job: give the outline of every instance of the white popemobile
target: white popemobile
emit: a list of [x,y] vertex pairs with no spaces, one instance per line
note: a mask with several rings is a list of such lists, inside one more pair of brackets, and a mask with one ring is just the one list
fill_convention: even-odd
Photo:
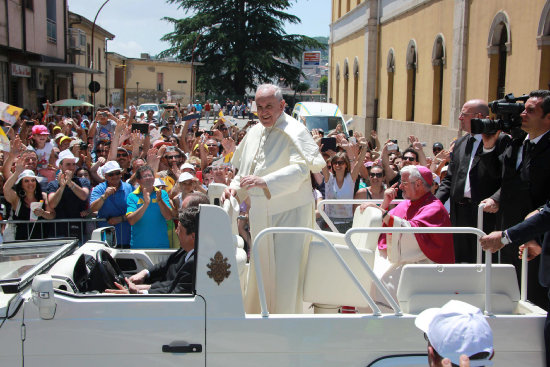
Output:
[[[318,311],[344,305],[357,307],[365,313],[345,314],[331,313],[269,314],[262,296],[262,314],[245,314],[242,295],[246,285],[246,255],[233,231],[228,211],[216,206],[201,205],[197,246],[195,290],[193,294],[146,295],[111,295],[98,293],[126,274],[133,274],[169,256],[172,250],[119,250],[111,247],[113,227],[96,230],[91,240],[79,248],[76,240],[44,240],[2,245],[0,252],[0,366],[191,366],[427,366],[426,343],[421,332],[414,325],[415,317],[425,308],[441,306],[451,299],[466,301],[483,309],[494,333],[495,366],[542,366],[544,361],[543,327],[546,315],[543,310],[520,298],[514,269],[506,265],[493,265],[488,275],[484,265],[409,265],[404,267],[396,299],[388,300],[395,310],[382,314],[369,295],[371,287],[381,285],[377,280],[370,280],[376,255],[375,234],[366,229],[359,216],[346,235],[302,229],[266,229],[259,236],[268,235],[273,231],[306,231],[312,234],[304,280],[304,304],[315,304]],[[260,296],[266,292],[258,278]]]

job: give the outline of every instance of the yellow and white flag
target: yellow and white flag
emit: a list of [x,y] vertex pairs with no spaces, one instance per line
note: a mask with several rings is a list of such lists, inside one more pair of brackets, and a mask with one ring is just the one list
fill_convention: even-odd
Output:
[[8,152],[10,151],[10,144],[9,140],[4,131],[0,126],[0,150]]
[[17,120],[21,114],[23,110],[24,109],[2,102],[0,102],[0,120],[2,120],[8,124],[13,125]]

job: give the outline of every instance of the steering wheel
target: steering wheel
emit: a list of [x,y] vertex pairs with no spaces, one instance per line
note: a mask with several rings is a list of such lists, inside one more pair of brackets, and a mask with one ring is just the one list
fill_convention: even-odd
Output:
[[126,287],[125,277],[117,263],[107,251],[102,249],[96,252],[96,266],[99,271],[99,275],[101,279],[98,282],[97,286],[104,289],[97,289],[101,292],[108,288],[109,289],[117,289],[114,283],[116,282]]

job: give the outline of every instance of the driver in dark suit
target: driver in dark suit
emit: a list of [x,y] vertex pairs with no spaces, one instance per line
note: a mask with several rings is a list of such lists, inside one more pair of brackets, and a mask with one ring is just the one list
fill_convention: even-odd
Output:
[[129,293],[134,294],[158,294],[181,293],[191,293],[193,290],[193,284],[195,273],[195,263],[194,248],[196,235],[198,224],[199,208],[195,206],[187,208],[179,214],[176,232],[178,236],[181,248],[174,252],[164,261],[140,272],[126,279],[128,287],[127,289],[122,285],[115,282],[117,289],[106,289],[105,293],[125,294]]

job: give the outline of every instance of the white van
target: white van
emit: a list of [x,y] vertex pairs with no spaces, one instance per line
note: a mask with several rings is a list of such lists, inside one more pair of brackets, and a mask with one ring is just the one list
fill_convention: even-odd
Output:
[[336,128],[337,124],[341,123],[345,134],[349,136],[346,124],[342,112],[336,104],[319,102],[300,102],[295,104],[292,115],[295,119],[305,124],[309,131],[313,129],[319,129],[323,130],[325,135]]

